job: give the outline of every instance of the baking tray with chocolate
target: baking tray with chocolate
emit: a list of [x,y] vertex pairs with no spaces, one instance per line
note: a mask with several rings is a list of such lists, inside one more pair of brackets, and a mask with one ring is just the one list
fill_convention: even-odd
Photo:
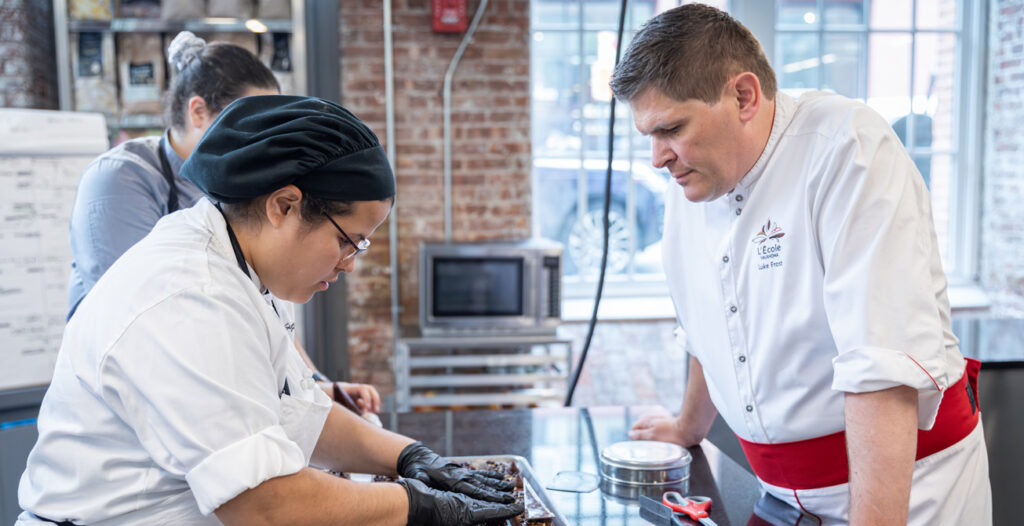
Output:
[[505,475],[506,479],[514,482],[517,487],[514,491],[517,501],[522,502],[526,509],[524,514],[508,520],[488,523],[489,526],[568,526],[567,522],[556,510],[545,491],[533,472],[528,461],[524,457],[513,455],[489,455],[485,456],[448,457],[450,461],[475,469],[497,471]]

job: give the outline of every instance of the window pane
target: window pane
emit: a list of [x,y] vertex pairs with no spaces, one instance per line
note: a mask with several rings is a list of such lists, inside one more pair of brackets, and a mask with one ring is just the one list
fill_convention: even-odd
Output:
[[651,163],[651,153],[650,138],[634,132],[634,147],[631,165],[631,178],[634,191],[634,198],[637,229],[635,240],[634,271],[639,274],[662,273],[661,258],[661,246],[664,217],[664,194],[670,184],[676,184],[670,177],[667,169],[655,169]]
[[826,34],[824,39],[825,51],[822,57],[824,80],[823,89],[831,90],[842,95],[863,100],[862,85],[861,79],[864,71],[860,66],[862,62],[862,34]]
[[[588,0],[583,4],[584,22],[584,29],[591,30],[617,30],[621,2],[617,0]],[[627,7],[628,11],[626,21],[627,29],[638,27],[654,15],[656,0],[635,0],[630,2]]]
[[779,76],[779,83],[780,89],[797,91],[818,89],[818,67],[820,62],[818,50],[818,34],[791,33],[777,32],[776,52],[779,57],[776,63],[781,65],[776,71]]
[[810,27],[816,27],[820,19],[817,7],[817,0],[778,0],[776,4],[777,6],[777,23],[784,25],[802,25]]
[[916,21],[918,29],[951,29],[956,27],[957,15],[957,0],[919,0],[916,7],[917,11]]
[[912,28],[913,4],[913,0],[886,0],[871,2],[870,7],[871,12],[870,19],[870,24],[872,28],[883,29],[904,29],[908,30]]
[[[596,277],[601,259],[603,239],[603,206],[607,159],[606,155],[585,159],[586,210],[572,218],[567,218],[561,241],[566,245],[565,267],[563,271],[567,274],[580,274],[587,277]],[[628,270],[632,255],[634,238],[633,230],[636,220],[630,221],[628,197],[630,183],[627,160],[618,160],[613,163],[610,215],[609,257],[607,270],[609,274],[621,274]]]
[[939,248],[945,268],[950,268],[948,258],[948,240],[950,232],[949,204],[952,197],[950,191],[955,159],[953,155],[943,154],[937,154],[929,156],[914,156],[913,158],[920,171],[922,166],[927,166],[930,174],[929,184],[932,204],[932,208]]
[[947,151],[952,149],[953,139],[953,99],[956,47],[956,35],[949,33],[919,33],[916,37],[915,47],[913,108],[915,114],[922,114],[928,117],[922,125],[914,128],[914,145],[925,144],[936,150]]
[[582,0],[532,0],[530,5],[531,13],[531,27],[535,30],[557,28],[576,28],[578,23],[580,7]]
[[865,9],[864,0],[825,0],[824,5],[825,17],[826,25],[861,25],[865,23],[864,11]]
[[602,157],[607,150],[607,130],[611,96],[610,89],[608,85],[614,65],[616,32],[610,31],[588,32],[584,33],[583,43],[584,47],[583,57],[586,77],[585,87],[581,96],[582,104],[582,139],[584,153],[601,152]]
[[[628,2],[628,14],[626,20],[626,31],[638,28],[644,23],[655,15],[655,9],[658,7],[656,2],[652,0],[644,1]],[[671,8],[674,4],[662,7]],[[628,44],[628,39],[624,44]],[[626,50],[623,47],[623,52]]]
[[576,33],[534,31],[531,54],[532,100],[532,148],[535,156],[578,156],[580,140],[577,124],[581,107],[582,83],[578,52],[578,37]]
[[579,158],[540,157],[535,155],[533,165],[534,186],[533,190],[535,211],[534,216],[537,226],[539,236],[564,242],[567,231],[576,220],[578,199],[577,195],[581,188],[579,184],[584,174]]
[[[893,123],[910,113],[910,73],[912,36],[908,33],[873,33],[869,35],[868,86],[868,104],[885,117],[888,122]],[[901,140],[905,140],[905,135],[901,135]]]

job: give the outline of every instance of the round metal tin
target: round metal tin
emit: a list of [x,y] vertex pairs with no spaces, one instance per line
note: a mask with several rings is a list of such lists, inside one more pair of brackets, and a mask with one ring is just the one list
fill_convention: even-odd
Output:
[[603,478],[615,484],[635,486],[677,484],[689,479],[689,466],[692,458],[687,450],[675,444],[655,441],[625,441],[612,444],[601,451],[601,473]]
[[664,492],[671,490],[679,492],[684,495],[689,494],[689,480],[685,479],[675,484],[639,485],[621,484],[615,483],[604,477],[599,485],[604,498],[624,505],[635,504],[640,495],[645,495],[653,499],[660,501]]

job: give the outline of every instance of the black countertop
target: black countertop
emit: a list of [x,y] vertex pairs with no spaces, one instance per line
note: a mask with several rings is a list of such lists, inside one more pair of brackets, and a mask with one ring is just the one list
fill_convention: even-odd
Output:
[[[384,423],[388,428],[419,440],[440,454],[451,456],[517,455],[527,459],[541,485],[548,485],[559,471],[574,471],[599,475],[599,452],[610,444],[628,439],[627,433],[633,421],[651,408],[631,407],[602,407],[598,408],[572,408],[417,412],[383,415]],[[701,445],[690,449],[692,458],[689,487],[690,494],[712,497],[711,517],[719,526],[754,524],[792,524],[798,520],[799,512],[773,499],[762,498],[756,479],[749,471],[732,460],[706,439]],[[570,525],[587,526],[625,526],[650,524],[639,516],[639,507],[634,500],[608,493],[608,486],[589,493],[577,493],[546,490],[553,504]]]

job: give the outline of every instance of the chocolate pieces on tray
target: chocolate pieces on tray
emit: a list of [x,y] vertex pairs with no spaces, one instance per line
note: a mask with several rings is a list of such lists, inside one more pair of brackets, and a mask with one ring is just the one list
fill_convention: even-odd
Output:
[[490,522],[486,526],[549,526],[554,524],[555,515],[538,496],[535,490],[528,481],[522,477],[519,467],[514,460],[503,460],[487,459],[478,461],[460,462],[460,465],[473,469],[501,472],[507,480],[514,482],[515,486],[513,493],[517,502],[523,503],[526,511],[521,515],[505,521]]

